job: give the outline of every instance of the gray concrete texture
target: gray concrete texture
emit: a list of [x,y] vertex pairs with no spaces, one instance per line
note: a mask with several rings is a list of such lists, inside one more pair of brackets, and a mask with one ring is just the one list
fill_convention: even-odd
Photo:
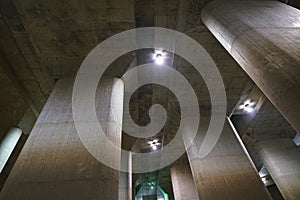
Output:
[[[71,108],[71,98],[73,83],[73,79],[63,79],[58,82],[55,87],[36,123],[0,195],[0,199],[14,200],[25,199],[91,199],[107,199],[118,200],[119,179],[119,172],[101,164],[99,161],[92,157],[82,144],[74,126]],[[101,105],[105,108],[108,107],[113,98],[119,98],[119,96],[112,96],[111,91],[115,86],[112,79],[105,79],[99,87],[97,106]],[[116,145],[121,145],[121,129],[114,129],[114,131],[109,131],[107,137]],[[98,113],[100,122],[105,129],[109,129],[110,124],[108,118],[110,110],[105,109]],[[120,155],[110,155],[112,160],[120,160]],[[123,93],[123,87],[114,89],[118,93]],[[112,121],[110,123],[122,123]]]
[[266,167],[280,191],[284,198],[287,199],[296,200],[300,198],[300,186],[299,188],[300,180],[300,148],[290,139],[279,138],[275,139],[263,140],[256,142],[255,146],[258,150],[261,157],[264,162]]
[[[55,0],[42,1],[38,0],[1,0],[0,5],[0,48],[1,54],[0,61],[0,117],[0,138],[4,136],[10,126],[17,126],[28,108],[33,108],[40,112],[52,90],[54,81],[63,78],[74,77],[82,61],[89,51],[100,42],[116,33],[147,24],[150,17],[151,25],[170,28],[186,33],[201,44],[208,51],[220,70],[226,88],[228,104],[228,114],[234,108],[246,86],[251,80],[236,62],[204,25],[201,19],[201,11],[210,0],[197,0],[193,1],[179,0],[141,0],[137,1],[129,0],[96,1],[70,0],[65,1]],[[268,47],[276,53],[267,54],[266,60],[271,60],[277,63],[294,56],[291,60],[299,58],[299,46],[291,36],[295,36],[296,27],[287,27],[284,18],[298,11],[288,12],[282,10],[287,8],[282,4],[278,4],[280,9],[272,6],[267,8],[268,12],[273,14],[275,20],[284,24],[283,28],[275,28],[268,32],[262,31],[262,33],[272,37],[271,46],[266,46],[264,34],[259,39],[262,45]],[[142,116],[146,109],[145,97],[149,97],[152,102],[159,101],[166,105],[170,118],[168,118],[169,123],[164,129],[167,141],[171,140],[176,129],[176,123],[178,119],[176,103],[171,94],[155,87],[150,90],[144,89],[137,98],[133,98],[134,105],[132,110],[133,118],[140,119],[139,123],[147,122]],[[207,110],[209,99],[205,88],[205,84],[201,82],[201,78],[188,63],[175,59],[174,67],[188,78],[196,92],[203,109]],[[280,119],[280,123],[273,119],[278,117],[273,114],[277,110],[271,107],[261,109],[262,115],[257,115],[254,121],[262,122],[255,124],[255,130],[265,130],[261,133],[273,134],[266,130],[266,124],[276,130],[280,130],[282,134],[290,134],[291,128],[285,121]],[[238,7],[238,10],[251,13],[241,18],[251,21],[258,14],[260,19],[264,19],[261,13],[264,8],[263,3],[250,9],[248,1],[243,1],[243,6]],[[132,57],[121,60],[121,69],[126,69],[132,61]],[[244,54],[259,61],[265,60],[264,55],[255,51],[255,57],[251,57],[252,53]],[[281,73],[275,75],[277,83],[265,82],[264,85],[277,86],[281,80]],[[122,74],[114,64],[110,70],[116,74]],[[35,172],[29,172],[38,176],[40,170],[46,170],[34,168]],[[282,43],[288,40],[292,44],[287,47]],[[25,188],[19,187],[13,193],[18,189],[32,191],[30,187]],[[58,188],[49,188],[49,193],[54,190],[63,191]],[[291,55],[282,52],[290,48]],[[222,20],[226,19],[226,13],[220,11],[219,14],[224,13]],[[283,97],[282,101],[287,105],[289,101]],[[80,146],[79,140],[74,138],[70,141],[77,141]],[[264,67],[266,62],[257,64]],[[167,172],[164,180],[169,180]],[[74,154],[66,153],[67,158]],[[266,77],[271,78],[269,70]],[[54,170],[49,170],[49,177]],[[65,187],[72,188],[65,182]],[[170,183],[163,182],[171,188]],[[259,36],[255,33],[251,38]],[[291,102],[297,106],[299,102]],[[85,156],[89,157],[88,152],[85,152]],[[297,22],[297,17],[291,21]],[[28,158],[35,156],[27,154]],[[230,26],[238,30],[237,26]],[[251,43],[250,47],[256,47]],[[287,65],[287,69],[293,68]],[[224,6],[223,10],[229,9]]]
[[171,173],[172,187],[173,187],[174,195],[175,200],[199,200],[198,194],[190,168],[188,164],[183,164],[179,165],[175,165],[170,169]]
[[206,132],[207,125],[201,126],[198,134],[192,145],[187,151],[191,168],[200,199],[268,199],[272,199],[262,182],[253,164],[252,164],[240,143],[236,137],[235,134],[230,126],[228,121],[226,121],[221,136],[212,151],[204,158],[199,158],[197,155],[198,150],[202,140],[201,139]]
[[[299,67],[300,61],[300,25],[299,23],[300,11],[289,6],[276,1],[221,1],[217,0],[208,4],[202,12],[202,17],[203,21],[209,29],[224,47],[240,65],[262,91],[299,133],[300,129],[300,120],[299,116],[300,110],[300,97],[299,93],[300,89],[300,71]],[[273,13],[276,9],[276,14]]]

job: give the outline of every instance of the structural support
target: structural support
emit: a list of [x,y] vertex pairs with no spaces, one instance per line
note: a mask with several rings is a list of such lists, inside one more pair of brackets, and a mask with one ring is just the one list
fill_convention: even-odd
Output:
[[37,119],[37,118],[34,114],[29,108],[25,113],[22,118],[18,124],[18,127],[22,130],[24,134],[29,135],[31,131],[34,126],[35,122]]
[[4,57],[1,51],[0,53],[0,64],[3,69],[12,83],[19,93],[23,100],[31,110],[36,117],[40,116],[39,115],[39,112],[37,107],[29,96],[27,92],[16,76],[12,69],[12,65],[11,67],[6,60],[5,55]]
[[0,141],[0,174],[10,157],[20,138],[22,134],[22,130],[18,128],[14,127],[11,127],[9,131],[5,137],[1,143]]
[[[127,170],[127,172],[124,172],[120,171],[119,189],[119,200],[132,200],[132,175],[131,156],[131,152],[130,152],[128,160],[123,163],[126,163],[128,167]],[[121,153],[122,157],[121,160],[125,158],[127,157],[122,155],[124,154]]]
[[[206,157],[202,158],[198,157],[199,146],[201,145],[201,138],[206,132],[206,128],[201,126],[199,132],[192,145],[188,150],[188,155],[192,172],[199,196],[200,200],[212,199],[216,200],[220,199],[271,199],[267,190],[261,180],[253,164],[249,159],[245,151],[241,145],[233,130],[232,130],[228,121],[226,121],[221,135],[216,145],[210,153]],[[205,122],[204,118],[201,122]]]
[[293,200],[300,199],[300,147],[297,147],[294,142],[290,139],[270,139],[268,140],[264,140],[257,143],[256,146],[263,161],[266,167],[281,193],[285,199]]
[[[105,199],[118,200],[119,178],[119,172],[104,165],[94,158],[86,149],[81,142],[74,125],[71,107],[73,79],[63,79],[58,82],[41,113],[19,157],[0,195],[0,199],[7,200],[16,200],[23,199],[38,200],[42,199],[47,200],[58,199],[56,200],[69,199],[79,200],[86,199]],[[105,129],[111,129],[107,135],[115,145],[121,145],[121,127],[108,127],[115,123],[121,125],[122,121],[116,121],[108,116],[115,114],[110,112],[122,112],[122,109],[118,110],[112,109],[116,106],[123,106],[123,81],[114,79],[105,79],[100,82],[98,89],[96,108],[102,107],[98,113],[98,119],[101,124],[103,123]],[[120,159],[120,155],[110,155],[112,159]]]
[[199,200],[198,195],[197,189],[196,189],[195,185],[190,168],[187,164],[183,164],[179,165],[176,165],[170,168],[173,191],[175,200]]
[[299,133],[300,131],[300,120],[299,116],[300,110],[300,67],[300,10],[291,7],[278,1],[242,1],[232,0],[228,1],[216,0],[207,4],[202,13],[202,19],[205,24],[212,33],[239,64],[243,69],[263,92],[274,105]]

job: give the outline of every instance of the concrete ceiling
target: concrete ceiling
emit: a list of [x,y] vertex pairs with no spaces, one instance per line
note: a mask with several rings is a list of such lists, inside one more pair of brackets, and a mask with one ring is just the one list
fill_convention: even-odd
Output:
[[[0,138],[5,135],[9,127],[17,125],[28,108],[35,114],[41,110],[57,79],[68,77],[74,77],[86,55],[98,44],[114,34],[137,27],[154,26],[164,27],[180,31],[188,35],[200,43],[211,56],[217,65],[222,75],[226,89],[228,102],[227,109],[228,115],[232,112],[249,86],[253,84],[249,78],[203,24],[201,20],[201,10],[209,0],[96,0],[0,0],[0,7],[0,89]],[[177,129],[179,117],[178,104],[173,94],[164,88],[151,85],[142,88],[132,97],[132,113],[138,124],[147,124],[149,119],[144,114],[150,105],[156,102],[161,103],[168,111],[168,121],[161,134],[166,136],[166,143],[172,139]],[[250,130],[256,134],[284,134],[289,135],[293,130],[285,120],[271,104],[267,101],[252,121],[245,134],[249,134]],[[209,95],[200,75],[184,60],[175,56],[173,66],[188,79],[195,90],[200,103],[202,111],[209,108]],[[134,59],[142,58],[138,63],[146,62],[145,58],[150,51],[142,51],[123,57],[121,69],[117,67],[111,71],[119,75],[127,69]],[[130,149],[136,143],[136,139],[128,139],[123,145]],[[273,127],[271,131],[265,128],[266,123]]]

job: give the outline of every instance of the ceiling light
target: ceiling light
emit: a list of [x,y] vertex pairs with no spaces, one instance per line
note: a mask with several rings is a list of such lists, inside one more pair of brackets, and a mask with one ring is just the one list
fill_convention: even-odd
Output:
[[152,140],[147,142],[153,150],[157,150],[159,148],[157,147],[161,145],[161,144],[158,139],[154,139]]
[[164,51],[158,50],[157,49],[153,55],[153,59],[155,63],[160,65],[164,64],[165,56],[165,55]]
[[161,54],[157,54],[156,56],[155,63],[159,64],[160,65],[164,64],[164,59]]
[[250,107],[246,107],[243,109],[249,113],[253,112],[254,110],[254,108]]
[[255,103],[256,102],[251,102],[250,100],[246,100],[243,104],[239,106],[239,109],[247,112],[250,113],[254,111]]

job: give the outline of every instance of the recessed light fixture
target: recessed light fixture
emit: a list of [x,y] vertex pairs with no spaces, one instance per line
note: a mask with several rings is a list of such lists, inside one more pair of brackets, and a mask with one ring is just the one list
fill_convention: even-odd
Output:
[[161,50],[155,50],[155,53],[153,55],[153,59],[155,63],[160,65],[164,64],[165,58],[165,52]]
[[254,111],[255,104],[254,100],[252,103],[251,100],[246,100],[243,104],[239,106],[239,109],[247,112],[250,113]]
[[152,140],[147,142],[153,150],[157,150],[159,148],[157,147],[161,145],[161,144],[158,139],[154,139]]

